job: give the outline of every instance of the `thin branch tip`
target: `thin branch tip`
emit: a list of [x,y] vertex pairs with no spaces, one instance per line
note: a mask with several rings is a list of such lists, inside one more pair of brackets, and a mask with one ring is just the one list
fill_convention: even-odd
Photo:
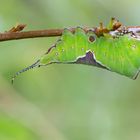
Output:
[[[4,41],[13,40],[24,39],[31,38],[48,37],[54,37],[61,36],[64,30],[65,29],[49,29],[39,30],[23,31],[26,26],[26,24],[17,24],[16,26],[12,27],[9,31],[2,33],[0,33],[0,42]],[[111,27],[108,28],[104,27],[102,21],[99,26],[100,27],[92,27],[92,32],[93,30],[97,36],[103,36],[105,32],[106,33],[107,33],[111,31],[115,31],[119,29],[122,25],[118,20],[115,20],[115,18],[112,18],[110,24]],[[133,30],[135,29],[140,30],[140,26],[134,26],[136,27],[131,26],[127,26],[129,27],[125,27],[129,30]],[[83,27],[83,30],[86,32],[88,32],[91,28],[87,27]],[[74,33],[76,28],[69,28],[70,31]]]

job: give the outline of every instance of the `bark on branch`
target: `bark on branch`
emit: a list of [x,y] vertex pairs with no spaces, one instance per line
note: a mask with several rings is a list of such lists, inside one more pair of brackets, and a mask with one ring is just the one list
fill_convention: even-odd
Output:
[[29,31],[15,32],[10,32],[0,33],[0,41],[2,41],[15,40],[20,39],[33,38],[44,37],[48,37],[61,36],[63,31],[63,29],[49,29],[51,30],[47,29],[49,30],[43,30]]
[[[4,41],[13,40],[24,39],[31,38],[48,37],[52,37],[61,36],[63,32],[64,29],[55,29],[39,30],[27,31],[23,31],[22,32],[23,28],[27,25],[21,24],[14,27],[7,32],[1,33],[0,34],[0,42]],[[120,25],[115,28],[111,30],[109,30],[106,28],[100,28],[103,26],[93,28],[89,28],[87,27],[83,28],[85,32],[89,31],[90,30],[94,31],[97,36],[102,36],[104,32],[105,33],[108,33],[109,31],[113,31],[117,30],[121,32],[121,30],[119,30]],[[125,28],[129,31],[127,32],[139,33],[140,31],[140,26],[134,26],[136,27],[130,26]],[[68,29],[72,32],[75,32],[75,28],[70,28]]]

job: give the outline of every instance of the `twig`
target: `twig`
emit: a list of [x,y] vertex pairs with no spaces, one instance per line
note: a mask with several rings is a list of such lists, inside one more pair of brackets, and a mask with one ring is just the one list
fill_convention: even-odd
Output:
[[[22,31],[25,27],[27,25],[23,24],[17,24],[16,26],[11,28],[8,32],[2,33],[0,33],[0,41],[4,41],[13,40],[29,38],[47,37],[51,37],[60,36],[62,35],[64,29],[54,29],[42,30],[26,31]],[[109,29],[104,27],[102,22],[99,27],[93,28],[88,28],[86,27],[82,29],[85,30],[86,33],[87,31],[92,30],[97,36],[101,36],[105,33],[109,33],[107,32],[118,29],[121,25],[121,23],[117,21],[113,18],[112,17],[110,24],[111,24],[111,28]],[[72,32],[76,31],[75,30],[75,28],[70,28],[69,30]]]
[[[14,27],[10,30],[8,32],[0,33],[0,42],[5,41],[12,40],[25,39],[30,38],[47,37],[52,37],[61,36],[63,32],[64,29],[53,29],[41,30],[25,31],[21,31],[24,29],[25,25],[26,24],[20,24],[15,27]],[[112,30],[108,30],[108,29],[101,26],[101,27],[88,28],[88,27],[83,28],[86,33],[88,31],[91,30],[98,36],[102,36],[103,34],[108,32],[111,31],[119,30],[119,29],[121,25],[121,24],[116,23],[118,24],[116,24],[114,25]],[[134,26],[136,27],[130,26],[125,28],[129,31],[136,32],[140,32],[140,26]],[[75,31],[76,28],[70,28],[68,29],[72,32],[76,32]]]
[[63,31],[63,29],[50,29],[52,30],[47,29],[49,30],[42,30],[30,31],[16,32],[10,32],[0,33],[0,41],[2,41],[15,40],[20,39],[33,38],[44,37],[48,37],[61,36]]

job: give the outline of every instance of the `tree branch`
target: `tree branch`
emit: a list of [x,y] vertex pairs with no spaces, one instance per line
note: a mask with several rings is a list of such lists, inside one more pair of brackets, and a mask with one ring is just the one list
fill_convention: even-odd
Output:
[[33,38],[44,37],[48,37],[61,36],[63,31],[63,29],[51,29],[49,30],[43,30],[29,31],[15,32],[10,32],[0,33],[0,41],[2,41],[15,40],[20,39]]
[[[0,42],[5,41],[12,40],[25,39],[30,38],[47,37],[52,37],[61,36],[63,32],[64,29],[52,29],[42,30],[26,31],[22,31],[25,26],[26,25],[19,25],[16,27],[14,27],[10,30],[8,32],[0,33]],[[107,33],[114,30],[114,31],[118,30],[119,32],[122,30],[119,30],[120,25],[116,28],[115,26],[115,29],[109,30],[106,28],[97,27],[93,28],[90,28],[86,27],[82,29],[86,32],[89,32],[87,31],[91,30],[98,36],[103,36],[104,33]],[[136,33],[140,32],[140,26],[134,26],[136,27],[130,26],[125,28],[130,32]],[[75,31],[76,28],[70,28],[68,29],[72,32],[76,32]]]
[[[62,34],[64,29],[53,29],[43,30],[27,31],[21,31],[27,26],[24,24],[18,24],[14,27],[12,27],[9,31],[4,33],[0,33],[0,42],[3,41],[13,40],[29,38],[48,37],[50,37],[61,36]],[[98,36],[102,36],[105,34],[103,33],[108,33],[112,30],[117,30],[121,25],[121,23],[117,21],[113,18],[111,20],[111,28],[109,29],[104,27],[102,22],[101,24],[100,22],[100,26],[95,28],[89,28],[85,27],[82,29],[86,32],[90,30],[91,30]],[[69,30],[72,32],[76,31],[75,30],[75,28],[70,28]]]

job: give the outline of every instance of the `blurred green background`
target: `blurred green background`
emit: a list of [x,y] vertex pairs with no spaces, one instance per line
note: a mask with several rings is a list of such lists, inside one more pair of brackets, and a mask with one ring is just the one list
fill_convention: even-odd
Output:
[[[30,39],[4,42],[0,42],[0,140],[140,140],[140,78],[134,81],[125,77],[98,68],[79,65],[52,65],[29,71],[19,76],[15,81],[14,86],[11,85],[11,78],[14,73],[36,61],[41,55],[45,53],[50,46],[58,39],[56,38],[39,38],[35,39]],[[51,28],[59,28],[81,26],[98,26],[99,21],[103,21],[106,25],[112,16],[117,18],[126,25],[140,25],[139,7],[140,1],[136,0],[131,1],[125,0],[42,0],[0,0],[0,33],[8,30],[18,22],[27,24],[26,30],[44,29]]]

